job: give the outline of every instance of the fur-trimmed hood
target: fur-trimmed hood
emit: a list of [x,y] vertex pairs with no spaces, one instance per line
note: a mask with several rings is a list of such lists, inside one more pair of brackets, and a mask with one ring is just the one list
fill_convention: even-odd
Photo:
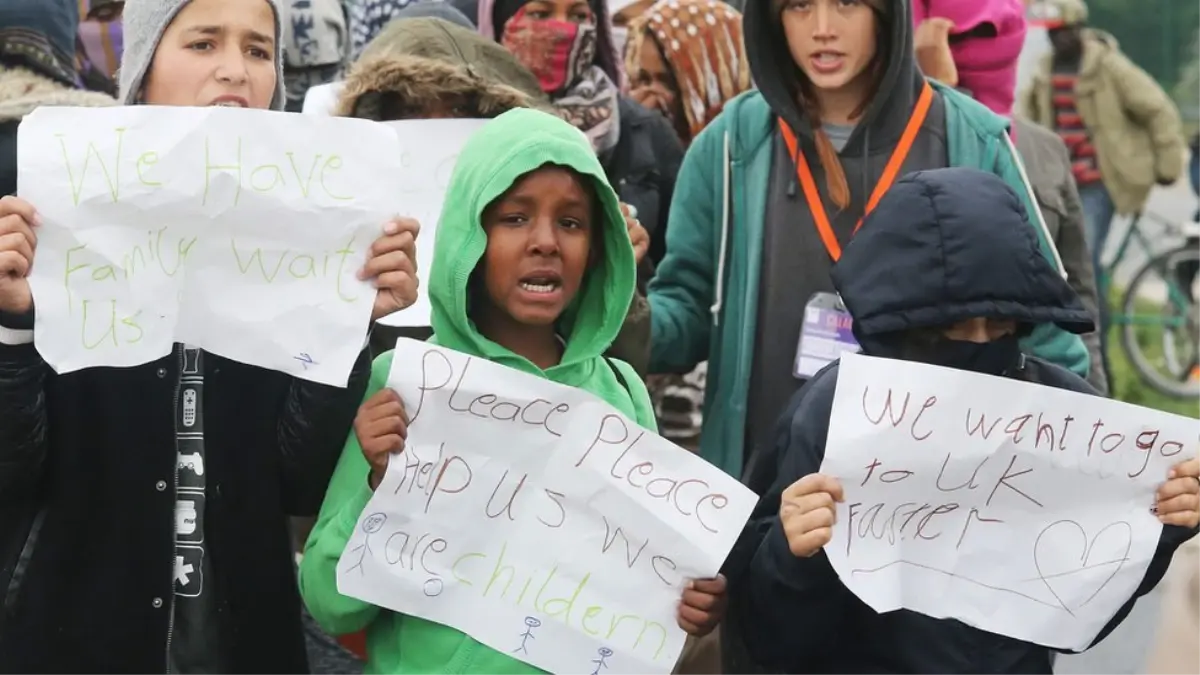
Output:
[[66,106],[99,107],[117,105],[116,100],[106,94],[70,88],[55,80],[21,67],[7,68],[0,66],[0,123],[22,119],[39,106]]
[[431,111],[463,118],[492,118],[510,109],[523,107],[546,108],[549,104],[535,77],[502,46],[458,25],[436,18],[396,19],[369,44],[347,77],[334,114],[380,121],[426,117]]

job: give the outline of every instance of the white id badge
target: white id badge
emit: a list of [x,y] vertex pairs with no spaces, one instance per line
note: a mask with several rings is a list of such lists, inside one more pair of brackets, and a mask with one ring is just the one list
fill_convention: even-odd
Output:
[[852,333],[852,320],[836,294],[822,292],[814,295],[807,303],[792,374],[799,379],[809,379],[828,364],[836,360],[845,352],[856,353],[861,350]]

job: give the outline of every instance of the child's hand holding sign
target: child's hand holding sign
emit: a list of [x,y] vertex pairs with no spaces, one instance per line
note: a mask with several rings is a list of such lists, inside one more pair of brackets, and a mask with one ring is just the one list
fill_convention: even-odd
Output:
[[374,491],[382,480],[387,470],[389,458],[392,454],[398,454],[403,451],[407,437],[408,418],[400,398],[393,390],[385,388],[376,393],[361,406],[354,421],[354,430],[363,454],[371,468],[368,481],[370,488]]

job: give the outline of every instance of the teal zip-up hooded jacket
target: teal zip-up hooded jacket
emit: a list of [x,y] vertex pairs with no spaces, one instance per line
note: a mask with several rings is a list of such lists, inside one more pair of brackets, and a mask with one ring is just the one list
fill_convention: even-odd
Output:
[[[667,234],[667,253],[650,287],[652,326],[651,372],[686,372],[707,358],[708,366],[700,455],[729,474],[741,478],[747,454],[748,395],[756,340],[764,232],[779,116],[761,91],[747,92],[727,104],[723,113],[698,135],[688,151],[677,180]],[[1041,219],[1024,172],[1008,134],[1009,123],[969,97],[932,82],[943,110],[948,166],[977,168],[1000,176],[1019,194],[1046,256],[1061,272],[1061,261]],[[777,25],[770,32],[762,26],[779,18],[769,16],[773,3],[765,1],[747,6],[745,22],[749,56],[758,86],[763,90],[799,69],[778,66],[790,57]],[[1025,351],[1086,377],[1089,370],[1089,356],[1081,339],[1052,326],[1041,326],[1022,343]],[[920,77],[913,62],[909,0],[888,0],[891,16],[889,86],[906,77]],[[809,214],[797,214],[797,227],[812,227]],[[869,109],[865,117],[897,113]],[[756,30],[767,31],[756,39],[750,39]],[[774,364],[790,371],[791,362]],[[795,303],[807,303],[808,297],[795,297]]]
[[[473,135],[460,154],[449,185],[437,235],[430,287],[434,335],[431,342],[594,394],[646,428],[655,429],[653,410],[645,386],[630,365],[603,357],[622,326],[634,294],[636,278],[633,250],[618,202],[588,141],[578,130],[555,116],[528,109],[515,109],[498,116]],[[560,364],[545,370],[481,335],[469,315],[469,278],[484,255],[488,239],[481,223],[482,211],[523,176],[547,164],[569,167],[592,181],[603,215],[603,254],[586,273],[580,291],[558,324],[566,345]],[[493,650],[452,627],[396,613],[338,593],[336,580],[337,564],[372,493],[367,484],[369,469],[355,433],[351,431],[305,550],[299,577],[301,593],[311,614],[326,631],[338,635],[367,630],[368,673],[476,673],[498,674],[543,672],[506,654]],[[390,350],[376,359],[364,401],[384,387],[393,361]]]

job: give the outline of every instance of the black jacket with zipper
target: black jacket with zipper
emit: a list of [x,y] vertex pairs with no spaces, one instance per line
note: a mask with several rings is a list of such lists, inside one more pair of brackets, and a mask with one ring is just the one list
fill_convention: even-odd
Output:
[[[620,135],[617,145],[602,161],[607,177],[621,200],[637,209],[637,217],[652,239],[647,259],[656,266],[665,252],[665,235],[669,211],[677,176],[684,152],[681,142],[670,124],[662,114],[645,108],[631,99],[622,96],[619,101]],[[649,281],[645,278],[646,268],[639,268],[640,282]],[[644,283],[640,283],[638,287],[644,290]]]
[[[0,346],[0,672],[165,672],[173,597],[176,457],[174,407],[181,367],[182,349],[153,363],[131,368],[95,368],[57,376],[30,345]],[[344,390],[312,383],[208,354],[204,356],[207,495],[205,533],[219,600],[219,626],[231,668],[239,672],[280,673],[308,672],[286,515],[315,515],[364,393],[370,362],[364,349]]]

